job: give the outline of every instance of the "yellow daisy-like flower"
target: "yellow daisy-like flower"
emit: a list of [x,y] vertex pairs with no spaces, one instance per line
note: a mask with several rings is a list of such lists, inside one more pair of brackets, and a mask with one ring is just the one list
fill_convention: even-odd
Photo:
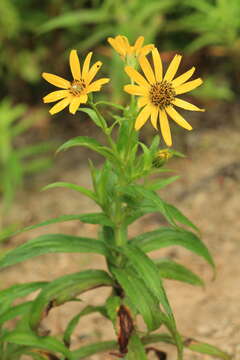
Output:
[[159,119],[161,132],[165,142],[168,146],[172,146],[172,141],[168,118],[168,115],[180,126],[188,130],[192,130],[191,125],[175,110],[174,106],[193,111],[205,111],[188,102],[177,97],[177,95],[183,94],[194,89],[202,84],[202,79],[198,78],[192,81],[188,81],[195,71],[194,67],[174,79],[174,77],[178,69],[181,59],[181,55],[175,55],[168,68],[164,76],[161,58],[158,51],[155,47],[152,51],[153,69],[145,56],[141,56],[139,60],[140,65],[145,77],[130,66],[126,66],[125,70],[128,75],[137,85],[126,85],[124,88],[125,91],[131,94],[140,96],[138,103],[138,107],[143,108],[138,115],[135,124],[135,129],[138,130],[145,124],[149,117],[154,128],[157,129],[158,119]]
[[126,36],[119,35],[114,38],[110,37],[107,39],[109,43],[114,49],[117,53],[119,53],[123,60],[125,60],[127,56],[134,56],[137,58],[142,55],[147,55],[154,47],[153,43],[148,45],[143,46],[144,41],[144,37],[143,36],[139,36],[133,46],[130,45],[128,40]]
[[49,111],[52,115],[59,112],[69,105],[69,113],[75,114],[81,103],[86,103],[88,98],[88,94],[96,91],[100,91],[102,85],[108,82],[111,79],[103,78],[92,82],[93,79],[102,65],[101,61],[98,61],[90,67],[90,61],[92,56],[92,52],[88,53],[85,60],[83,64],[82,71],[80,64],[78,56],[76,50],[71,50],[69,59],[71,72],[73,77],[72,81],[65,80],[65,79],[53,74],[42,72],[42,76],[45,80],[59,88],[64,90],[58,90],[50,93],[43,98],[44,103],[48,103],[61,100],[53,106]]

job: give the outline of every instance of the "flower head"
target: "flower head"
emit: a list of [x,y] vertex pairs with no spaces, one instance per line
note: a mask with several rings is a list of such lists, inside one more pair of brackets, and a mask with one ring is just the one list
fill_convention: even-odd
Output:
[[132,57],[139,58],[139,56],[146,55],[154,48],[153,44],[142,46],[144,41],[144,37],[143,36],[139,36],[133,46],[130,45],[128,40],[126,36],[119,35],[114,38],[110,37],[107,39],[109,43],[114,49],[117,53],[119,53],[123,60],[129,60],[126,58],[130,58],[130,61]]
[[135,129],[138,130],[145,124],[149,117],[154,128],[157,129],[159,120],[161,132],[165,142],[168,146],[172,146],[172,141],[168,118],[168,115],[180,126],[188,130],[192,129],[191,125],[175,110],[174,106],[193,111],[205,111],[188,102],[177,97],[179,95],[192,90],[202,84],[201,77],[191,81],[187,81],[193,74],[195,70],[194,67],[174,79],[176,73],[178,69],[181,59],[181,55],[175,55],[168,68],[164,76],[161,59],[158,51],[155,47],[152,51],[153,69],[145,56],[140,57],[139,62],[142,70],[145,76],[143,76],[137,71],[130,66],[126,66],[125,70],[128,75],[137,85],[126,85],[124,88],[125,91],[131,94],[140,96],[138,103],[138,107],[143,108],[138,115],[135,124]]
[[61,100],[55,104],[49,111],[52,115],[59,112],[69,105],[69,113],[75,114],[81,103],[86,103],[88,98],[88,94],[96,91],[100,91],[102,85],[108,82],[111,79],[104,78],[91,82],[100,68],[102,64],[100,61],[98,61],[90,67],[90,61],[92,56],[92,52],[88,53],[85,60],[83,64],[82,71],[80,64],[78,56],[76,50],[71,50],[69,60],[71,72],[72,72],[73,80],[71,81],[66,80],[56,75],[48,73],[42,73],[42,76],[45,80],[59,88],[64,90],[58,90],[50,93],[43,98],[44,103],[48,103]]

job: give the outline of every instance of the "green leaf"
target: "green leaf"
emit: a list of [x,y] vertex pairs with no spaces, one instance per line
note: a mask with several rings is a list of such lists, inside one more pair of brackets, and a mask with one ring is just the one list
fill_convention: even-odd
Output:
[[63,144],[58,148],[57,152],[71,148],[71,147],[80,146],[86,147],[96,152],[109,159],[114,159],[114,156],[112,152],[108,147],[101,145],[98,141],[93,138],[92,138],[85,136],[78,136],[68,141]]
[[49,225],[57,223],[70,221],[77,220],[78,220],[85,223],[94,224],[98,224],[104,226],[113,227],[113,224],[109,218],[103,213],[99,212],[100,213],[90,213],[75,215],[76,214],[70,215],[64,215],[59,217],[44,221],[35,225],[32,225],[13,232],[13,231],[10,232],[5,235],[1,239],[16,235],[20,233],[32,230],[40,227]]
[[70,183],[66,182],[54,182],[56,183],[52,183],[42,188],[42,190],[46,190],[58,187],[65,187],[69,189],[74,190],[85,195],[90,198],[96,202],[97,202],[97,200],[96,196],[94,192],[90,190],[85,188],[85,187]]
[[36,256],[52,253],[65,253],[63,252],[72,253],[96,253],[107,256],[108,252],[104,242],[102,241],[90,238],[59,234],[48,234],[46,235],[42,235],[20,246],[15,249],[11,250],[0,259],[0,267],[5,267],[16,264]]
[[1,314],[7,310],[9,306],[11,306],[12,302],[16,299],[23,297],[39,289],[44,287],[47,283],[48,282],[32,282],[30,283],[14,285],[8,288],[1,291],[0,292],[0,314]]
[[184,266],[177,263],[173,261],[165,259],[161,259],[161,260],[154,261],[159,270],[160,276],[163,278],[181,281],[184,282],[194,285],[202,286],[205,284],[204,283],[200,277],[199,277],[191,271]]
[[100,120],[96,112],[92,109],[88,108],[84,108],[80,107],[78,111],[84,112],[85,113],[89,115],[89,116],[98,127],[102,128],[102,127],[103,122],[106,128],[107,126],[107,125],[104,118],[101,115],[102,123]]
[[56,352],[61,354],[68,358],[70,360],[74,359],[73,358],[70,351],[58,340],[54,338],[49,336],[39,337],[32,333],[24,332],[13,331],[6,334],[0,337],[0,341],[12,343],[21,345],[30,346],[35,348],[40,349]]
[[129,244],[121,248],[121,250],[129,260],[132,267],[133,266],[135,270],[139,276],[144,282],[146,286],[155,296],[159,300],[166,312],[175,324],[173,314],[160,278],[158,268],[150,258],[144,254],[144,252],[138,247],[132,244]]
[[147,356],[143,345],[140,338],[139,337],[135,332],[131,337],[128,346],[128,352],[126,358],[128,360],[147,360]]
[[124,290],[126,294],[130,299],[132,303],[136,308],[142,316],[147,326],[150,331],[154,330],[158,328],[161,322],[160,314],[161,312],[157,301],[154,295],[151,294],[142,279],[136,277],[136,274],[132,274],[129,270],[113,268],[111,270],[114,275],[121,286]]
[[133,243],[137,244],[145,253],[156,250],[165,247],[178,245],[183,247],[202,257],[214,268],[214,263],[212,258],[207,248],[201,240],[192,232],[181,229],[163,227],[159,229],[151,232],[144,233],[132,239]]
[[106,311],[105,307],[101,306],[92,306],[88,305],[90,306],[85,307],[80,313],[74,316],[68,324],[64,332],[64,335],[63,340],[65,345],[69,348],[71,343],[71,336],[79,322],[80,319],[84,316],[97,312],[99,312],[105,316],[106,316]]
[[86,291],[97,287],[104,286],[113,286],[114,282],[112,278],[105,271],[99,270],[88,270],[77,273],[69,274],[64,276],[52,281],[52,282],[45,286],[45,287],[40,293],[35,300],[33,304],[31,313],[30,318],[30,327],[34,330],[36,330],[45,312],[49,311],[49,308],[60,305],[68,301],[74,300],[76,296]]
[[225,360],[229,360],[232,359],[232,356],[231,356],[225,352],[214,346],[206,343],[199,342],[195,340],[190,339],[190,341],[186,340],[186,344],[185,346],[191,350],[199,353],[206,354]]
[[170,184],[174,182],[178,179],[179,179],[179,176],[172,176],[167,178],[158,180],[152,183],[147,185],[147,188],[154,191],[159,190]]
[[28,301],[10,308],[11,309],[9,309],[1,314],[0,317],[0,326],[6,322],[18,316],[24,315],[24,314],[28,313],[31,307],[33,302],[32,301]]
[[117,342],[113,340],[111,341],[103,341],[98,343],[94,343],[90,345],[84,346],[83,346],[79,349],[72,352],[72,359],[75,360],[85,359],[85,358],[95,354],[101,352],[112,350],[117,348]]

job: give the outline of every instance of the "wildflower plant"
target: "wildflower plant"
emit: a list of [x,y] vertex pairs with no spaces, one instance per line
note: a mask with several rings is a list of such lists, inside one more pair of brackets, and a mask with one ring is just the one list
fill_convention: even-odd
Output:
[[[55,223],[76,220],[99,226],[99,238],[82,237],[64,234],[46,234],[33,239],[9,252],[0,260],[1,269],[40,255],[50,253],[84,253],[94,253],[102,255],[106,262],[106,270],[88,270],[66,275],[49,282],[35,282],[16,285],[0,292],[0,324],[1,328],[0,347],[5,360],[20,359],[24,353],[35,359],[61,359],[74,360],[83,359],[99,352],[105,351],[112,356],[126,359],[147,360],[149,351],[154,351],[157,357],[161,352],[154,344],[168,343],[176,347],[178,360],[184,359],[184,347],[202,353],[206,353],[222,359],[229,359],[228,355],[214,346],[185,337],[180,334],[164,286],[165,279],[172,279],[189,283],[193,285],[203,285],[202,279],[182,265],[169,259],[152,259],[149,253],[169,246],[181,246],[201,257],[214,269],[214,262],[207,248],[199,237],[199,230],[182,212],[159,196],[158,191],[174,181],[176,177],[162,177],[166,172],[165,164],[174,156],[182,155],[167,147],[160,148],[160,135],[155,135],[151,144],[147,145],[140,141],[138,131],[150,117],[155,132],[161,131],[163,139],[169,147],[172,143],[167,114],[181,126],[189,130],[192,128],[172,106],[177,106],[191,110],[202,110],[177,97],[201,84],[201,79],[187,81],[194,72],[194,68],[174,79],[180,60],[180,55],[175,56],[163,78],[161,58],[157,49],[151,49],[154,71],[144,53],[136,59],[139,63],[144,76],[128,65],[124,68],[131,80],[131,84],[125,86],[125,91],[131,94],[130,105],[123,106],[106,101],[94,102],[92,91],[100,91],[102,85],[110,80],[105,78],[92,82],[101,63],[96,63],[90,67],[91,53],[87,55],[81,70],[76,50],[70,52],[70,62],[73,78],[70,82],[51,74],[43,73],[43,77],[52,84],[63,89],[45,96],[43,102],[60,101],[50,109],[50,113],[58,112],[68,106],[70,113],[77,114],[77,110],[87,113],[89,117],[103,133],[106,139],[105,145],[90,137],[78,136],[59,146],[58,153],[74,147],[87,147],[104,157],[104,163],[97,167],[89,159],[92,189],[66,182],[58,182],[47,185],[45,189],[60,187],[74,189],[78,194],[85,195],[99,206],[99,212],[83,214],[64,215],[21,230],[25,231]],[[78,300],[82,293],[103,286],[111,289],[106,301],[100,306],[92,306],[88,304],[70,320],[61,337],[56,338],[47,333],[42,333],[41,322],[53,308],[70,301]],[[116,339],[90,344],[72,350],[72,336],[77,325],[83,317],[96,312],[111,322],[116,334]],[[157,212],[169,224],[148,232],[129,238],[128,227],[144,215]],[[16,306],[14,301],[36,290],[40,290],[34,300]],[[112,121],[105,119],[101,112],[102,105],[115,109],[116,113],[111,113]],[[5,321],[19,317],[16,328],[10,331],[5,325]],[[115,47],[122,56],[121,49],[124,43],[119,42]],[[146,326],[141,326],[138,320],[141,316]],[[159,178],[152,179],[152,174],[158,174]],[[134,95],[140,96],[138,101]]]

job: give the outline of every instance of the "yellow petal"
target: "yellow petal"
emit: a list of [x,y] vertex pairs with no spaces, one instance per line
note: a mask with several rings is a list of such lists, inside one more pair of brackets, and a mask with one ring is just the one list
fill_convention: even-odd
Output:
[[184,100],[177,98],[176,97],[172,103],[177,106],[184,109],[192,111],[199,111],[203,112],[206,110],[204,109],[198,108],[198,107]]
[[149,84],[143,76],[137,71],[131,67],[130,66],[126,66],[125,69],[125,71],[131,79],[135,81],[137,84],[142,86],[148,89],[149,89],[150,85]]
[[152,55],[154,66],[155,75],[157,83],[162,81],[162,78],[163,68],[161,59],[160,54],[156,48],[152,50]]
[[94,77],[95,77],[96,74],[99,70],[102,65],[102,62],[99,61],[95,63],[90,69],[85,79],[84,79],[86,83],[86,85],[89,85]]
[[79,97],[73,97],[70,103],[69,108],[69,112],[73,114],[75,114],[80,105],[81,101],[81,98]]
[[202,80],[201,78],[197,78],[197,79],[187,82],[175,88],[176,95],[182,94],[190,91],[201,85],[203,81]]
[[67,97],[69,98],[66,98],[60,101],[52,107],[49,111],[51,115],[55,114],[59,112],[69,105],[70,101],[71,101],[71,97]]
[[88,93],[96,91],[100,91],[102,85],[107,83],[111,80],[108,78],[102,78],[98,80],[97,80],[92,83],[87,87],[86,92]]
[[172,140],[171,133],[169,125],[169,122],[165,110],[160,110],[159,115],[159,119],[161,131],[163,138],[165,142],[168,146],[171,146],[172,144]]
[[148,90],[146,88],[135,85],[134,85],[128,84],[130,85],[125,85],[124,87],[124,91],[125,91],[130,94],[132,95],[136,95],[145,96],[148,94]]
[[137,117],[137,118],[135,122],[135,130],[138,130],[145,124],[149,117],[151,113],[151,109],[152,109],[151,105],[146,105],[141,111]]
[[43,98],[44,103],[48,103],[56,101],[68,96],[69,95],[69,91],[67,90],[58,90],[53,92],[52,92],[47,95]]
[[178,55],[175,55],[168,68],[164,77],[164,80],[171,81],[174,77],[177,71],[180,64],[180,63],[182,56],[177,54]]
[[89,69],[90,61],[92,56],[92,52],[89,52],[88,55],[87,55],[83,65],[82,74],[82,79],[85,79],[86,78],[89,71]]
[[144,37],[143,36],[139,36],[135,42],[134,47],[134,49],[137,53],[141,48],[142,46],[144,41]]
[[180,126],[188,130],[192,130],[192,126],[171,106],[167,107],[165,108],[167,109],[165,109],[169,116]]
[[141,57],[142,55],[145,56],[151,51],[154,49],[154,45],[153,44],[149,44],[144,46],[140,49],[139,53],[141,54]]
[[157,119],[159,110],[158,107],[154,106],[152,107],[151,116],[151,122],[154,128],[157,130]]
[[145,56],[141,56],[139,59],[139,61],[141,68],[150,84],[152,84],[156,82],[154,74],[150,65],[149,62]]
[[80,80],[81,76],[80,64],[78,56],[76,50],[71,50],[69,58],[70,66],[72,74],[74,80]]
[[175,87],[177,87],[187,81],[193,74],[195,70],[195,67],[192,67],[191,69],[179,76],[173,80],[172,81],[172,85]]
[[53,74],[47,73],[43,72],[45,73],[42,73],[42,77],[47,81],[55,86],[59,87],[60,88],[66,89],[70,88],[71,84],[69,81],[62,78],[58,76]]
[[119,45],[119,43],[114,39],[110,37],[107,39],[109,43],[113,48],[113,49],[121,55],[124,55],[124,53]]
[[146,97],[140,97],[138,100],[138,108],[140,108],[148,104],[149,103],[149,99]]

